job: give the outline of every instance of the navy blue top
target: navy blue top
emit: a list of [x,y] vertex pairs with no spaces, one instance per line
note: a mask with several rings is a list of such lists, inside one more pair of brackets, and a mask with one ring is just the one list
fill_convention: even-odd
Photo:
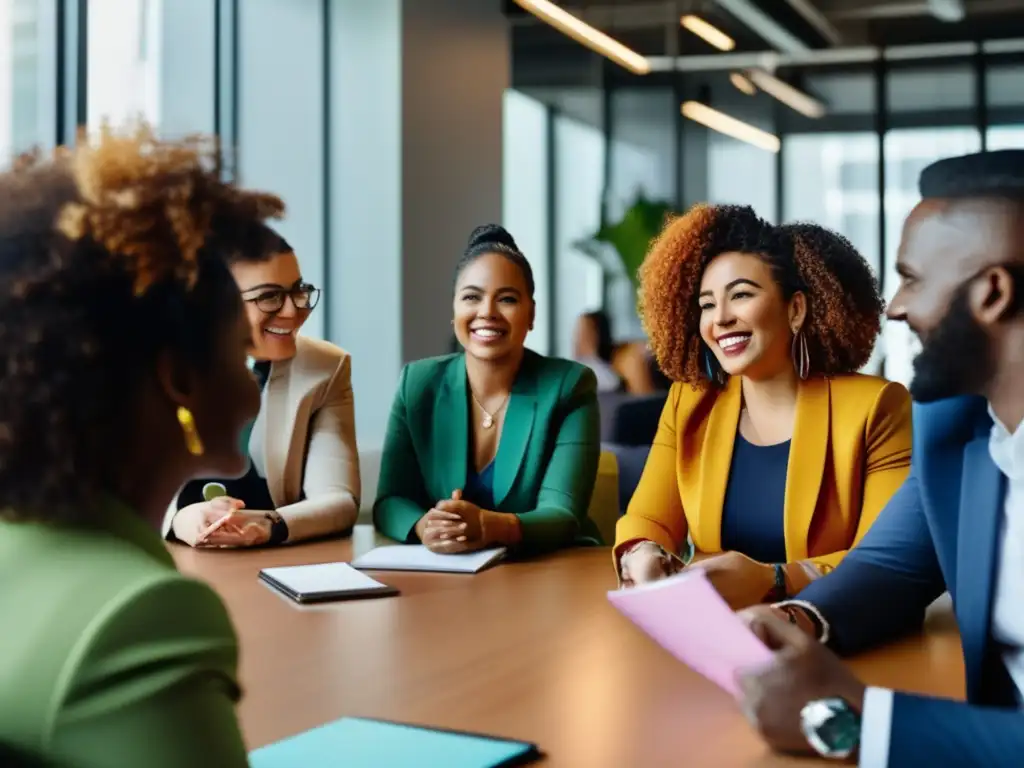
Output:
[[[275,510],[276,506],[272,499],[266,479],[259,474],[250,456],[248,472],[244,476],[234,479],[199,479],[188,482],[178,496],[177,506],[179,510],[191,504],[204,501],[202,492],[205,484],[211,482],[217,482],[225,487],[228,496],[244,501],[246,509],[257,510]],[[261,360],[254,365],[253,371],[262,392],[269,377],[271,362]]]
[[493,510],[494,504],[493,492],[494,470],[494,459],[478,472],[470,468],[467,473],[467,479],[465,488],[463,492],[463,498],[483,510]]
[[721,543],[723,551],[737,551],[761,563],[785,563],[787,559],[784,532],[784,507],[787,470],[791,441],[768,446],[758,446],[747,441],[737,431],[723,509],[721,531]]

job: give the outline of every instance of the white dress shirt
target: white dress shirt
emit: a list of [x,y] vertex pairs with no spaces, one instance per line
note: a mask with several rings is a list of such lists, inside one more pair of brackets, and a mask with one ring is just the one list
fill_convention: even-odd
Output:
[[[991,624],[991,636],[1009,649],[1004,652],[1004,663],[1017,689],[1019,701],[1024,701],[1024,576],[1024,429],[1020,425],[1012,434],[989,410],[994,422],[990,435],[989,450],[995,464],[1008,480],[1003,512],[1001,552],[994,590]],[[863,708],[859,768],[885,768],[888,764],[893,697],[891,689],[867,688]]]

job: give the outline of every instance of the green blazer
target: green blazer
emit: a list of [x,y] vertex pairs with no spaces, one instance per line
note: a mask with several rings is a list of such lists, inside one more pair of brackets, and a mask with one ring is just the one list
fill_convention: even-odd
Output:
[[93,530],[0,521],[0,608],[0,742],[75,768],[191,768],[202,765],[232,768],[249,765],[233,707],[241,695],[236,680],[237,640],[224,605],[209,587],[179,574],[157,530],[129,510],[110,502],[101,513],[101,525]]
[[[567,360],[545,357],[527,350],[512,389],[494,465],[493,493],[496,511],[518,514],[522,528],[521,553],[537,553],[581,543],[600,543],[599,533],[587,514],[600,459],[600,427],[595,375],[589,368]],[[422,515],[439,500],[450,498],[453,490],[465,488],[469,466],[469,395],[464,353],[412,362],[403,369],[385,437],[374,516],[375,527],[386,536],[402,542],[416,542],[415,525]]]

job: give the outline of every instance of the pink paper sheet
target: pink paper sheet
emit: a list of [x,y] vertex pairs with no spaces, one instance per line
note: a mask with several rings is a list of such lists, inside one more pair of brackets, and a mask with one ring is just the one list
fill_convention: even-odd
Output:
[[735,675],[740,670],[769,662],[772,657],[770,650],[748,629],[711,585],[702,570],[692,570],[652,584],[607,593],[612,605],[676,658],[732,694],[739,693]]

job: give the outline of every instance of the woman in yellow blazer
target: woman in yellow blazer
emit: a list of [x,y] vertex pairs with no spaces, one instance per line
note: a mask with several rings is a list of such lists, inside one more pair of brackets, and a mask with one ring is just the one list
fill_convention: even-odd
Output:
[[[209,478],[194,480],[182,489],[164,517],[164,536],[193,546],[213,548],[286,544],[350,531],[357,518],[360,494],[359,460],[356,442],[350,355],[334,344],[297,335],[319,301],[320,291],[303,279],[297,257],[289,244],[269,227],[264,226],[233,252],[225,255],[240,291],[253,339],[251,351],[253,373],[263,393],[259,416],[243,438],[250,459],[248,472],[239,479]],[[214,502],[204,499],[204,487],[211,482],[219,486],[223,495]]]
[[774,228],[748,207],[699,205],[669,224],[653,245],[641,269],[641,307],[653,349],[663,370],[674,380],[640,483],[617,527],[615,560],[624,587],[666,576],[684,567],[679,555],[689,535],[697,552],[712,556],[698,562],[721,594],[736,608],[791,595],[836,565],[867,530],[909,472],[911,443],[910,396],[902,385],[855,373],[867,363],[879,331],[883,304],[869,266],[846,239],[808,223]]
[[215,160],[190,144],[102,134],[53,161],[39,160],[0,179],[0,328],[8,330],[0,347],[0,425],[0,617],[0,742],[53,763],[81,768],[244,768],[248,753],[236,719],[238,643],[227,609],[210,586],[179,574],[159,532],[168,500],[187,479],[207,474],[240,475],[246,464],[239,437],[259,408],[259,391],[245,364],[249,333],[236,283],[220,255],[267,214],[280,214],[284,205],[274,197],[241,192],[222,182]]

